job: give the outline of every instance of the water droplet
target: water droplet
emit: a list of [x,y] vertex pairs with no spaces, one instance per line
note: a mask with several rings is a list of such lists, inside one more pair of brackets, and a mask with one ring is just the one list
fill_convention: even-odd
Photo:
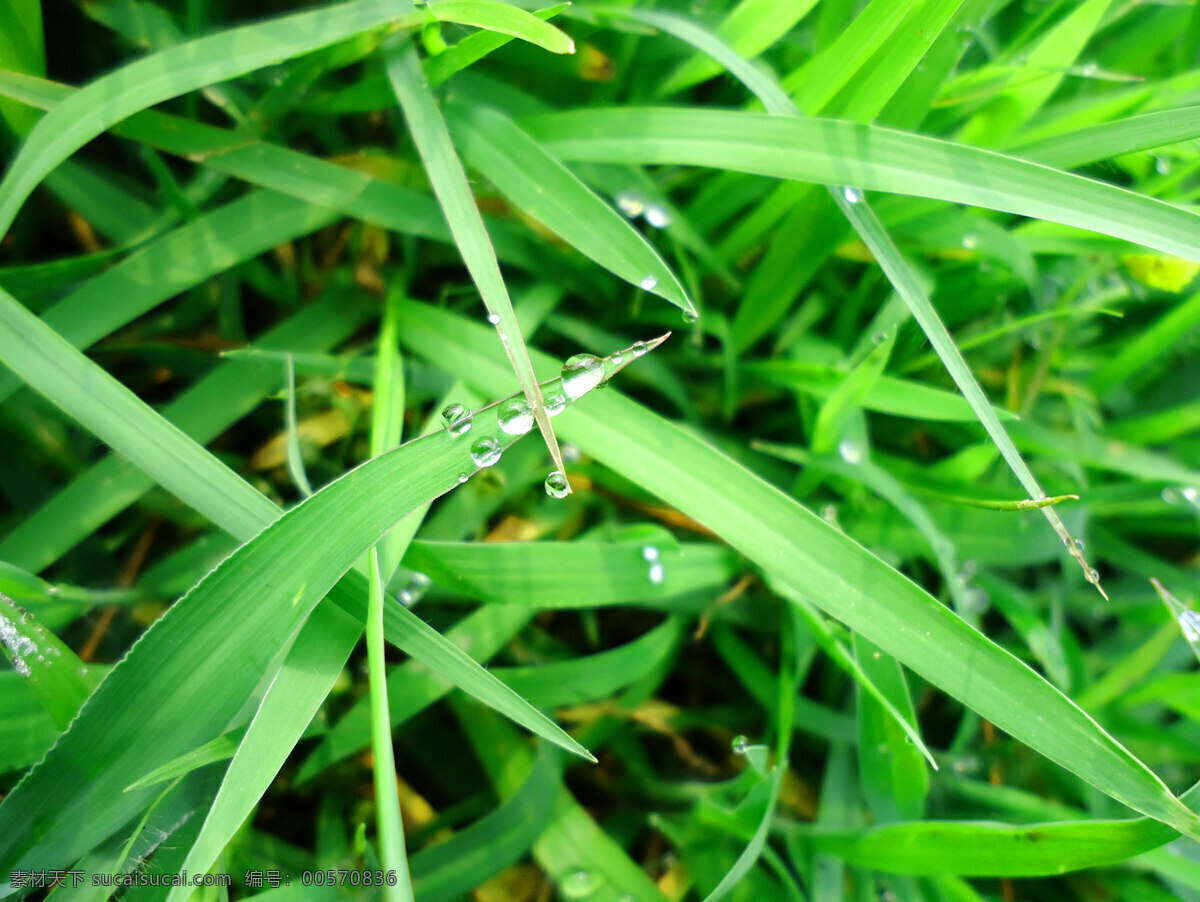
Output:
[[670,213],[663,207],[657,204],[648,204],[644,210],[644,217],[647,223],[654,228],[661,229],[665,228],[671,224],[672,220]]
[[625,361],[624,356],[620,351],[615,353],[610,356],[610,364],[614,369],[623,365]]
[[1161,494],[1162,500],[1168,504],[1174,505],[1178,503],[1180,496],[1178,490],[1172,487],[1168,487],[1163,489]]
[[546,478],[544,484],[546,493],[553,498],[560,499],[565,498],[569,493],[569,488],[568,481],[564,473],[556,470],[551,472]]
[[861,464],[864,458],[864,454],[862,446],[857,442],[849,438],[845,438],[839,443],[838,450],[839,456],[847,463],[853,465]]
[[501,403],[498,414],[498,424],[503,431],[512,435],[524,435],[531,431],[534,425],[535,419],[528,402],[523,398],[514,398]]
[[745,755],[750,746],[748,738],[744,735],[738,735],[732,740],[731,747],[734,754],[741,755]]
[[642,550],[643,559],[648,562],[656,561],[660,559],[660,552],[658,548],[654,546],[645,546]]
[[1171,170],[1171,162],[1167,158],[1161,157],[1156,157],[1155,162],[1155,169],[1158,174],[1163,175],[1169,174]]
[[973,233],[967,233],[962,238],[962,246],[966,249],[973,249],[977,248],[979,241],[978,236]]
[[688,311],[683,311],[682,318],[683,322],[688,325],[694,324],[699,319],[698,314]]
[[465,472],[461,472],[458,476],[458,483],[462,484],[467,482],[469,478],[469,474]]
[[641,280],[640,285],[641,288],[646,291],[651,291],[657,286],[658,282],[657,276],[649,275]]
[[499,324],[501,319],[499,314],[494,312],[487,315],[487,321],[494,326]]
[[477,439],[471,448],[471,458],[477,467],[490,467],[499,461],[502,453],[501,443],[495,438],[486,436]]
[[568,402],[566,395],[561,391],[553,391],[543,396],[545,411],[550,416],[556,416],[562,413],[566,409]]
[[648,578],[651,584],[656,585],[662,585],[665,579],[665,569],[662,561],[655,561],[650,564],[648,574]]
[[645,209],[645,203],[639,194],[632,190],[624,190],[616,195],[615,200],[618,207],[625,216],[631,219],[634,219],[641,215]]
[[583,899],[593,894],[600,887],[600,880],[590,872],[584,869],[579,869],[566,876],[561,885],[562,894],[565,898],[573,900]]
[[852,186],[845,186],[843,189],[843,196],[846,202],[852,204],[856,204],[862,201],[863,197],[862,193],[859,189]]
[[1081,552],[1085,547],[1085,541],[1081,538],[1075,540],[1075,547]]
[[1081,75],[1086,78],[1095,78],[1099,71],[1098,63],[1092,62],[1088,62],[1083,65],[1081,69]]
[[461,404],[453,403],[444,408],[441,415],[446,428],[452,435],[460,436],[469,432],[472,426],[473,418],[471,411]]
[[635,359],[643,356],[647,350],[645,343],[642,341],[637,341],[630,348],[632,355]]
[[1095,568],[1090,568],[1085,574],[1087,581],[1093,584],[1099,583],[1100,579],[1100,572]]
[[872,334],[872,342],[877,345],[882,344],[887,338],[887,332],[883,330],[879,330]]
[[577,354],[568,359],[564,364],[562,372],[563,389],[568,398],[576,400],[598,386],[604,380],[604,370],[603,363],[596,356],[589,354]]
[[1186,610],[1178,615],[1178,621],[1185,636],[1190,642],[1200,642],[1200,613],[1193,610]]
[[578,444],[567,442],[561,445],[560,449],[563,460],[569,463],[576,463],[582,459],[582,452]]
[[1195,503],[1200,495],[1200,491],[1194,486],[1188,486],[1181,489],[1181,494],[1184,499],[1190,502]]

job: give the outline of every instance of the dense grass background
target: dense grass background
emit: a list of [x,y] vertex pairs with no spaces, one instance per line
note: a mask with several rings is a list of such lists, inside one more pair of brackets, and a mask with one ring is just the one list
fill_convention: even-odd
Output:
[[[559,5],[361,0],[333,6],[108,0],[55,5],[13,0],[0,9],[0,127],[10,163],[0,184],[0,638],[9,661],[0,690],[0,897],[42,897],[41,873],[74,868],[52,899],[109,899],[91,875],[232,874],[230,888],[127,887],[122,899],[713,900],[1200,900],[1200,777],[1198,588],[1200,269],[1200,6],[1115,0],[761,0]],[[382,868],[394,886],[352,886]],[[313,871],[345,886],[304,886]]]

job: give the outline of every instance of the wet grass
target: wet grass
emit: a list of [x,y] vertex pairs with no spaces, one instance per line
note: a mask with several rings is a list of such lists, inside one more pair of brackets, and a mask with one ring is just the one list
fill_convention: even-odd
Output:
[[[0,184],[0,455],[0,637],[12,667],[0,674],[0,872],[17,899],[53,868],[108,875],[232,874],[230,889],[133,887],[127,899],[705,900],[1200,899],[1195,597],[1200,475],[1198,349],[1200,14],[1190,5],[932,0],[532,6],[450,1],[415,7],[374,0],[303,9],[116,1],[68,7],[43,48],[40,3],[18,0],[0,18],[0,114],[11,161]],[[53,898],[108,898],[110,887],[66,886]]]

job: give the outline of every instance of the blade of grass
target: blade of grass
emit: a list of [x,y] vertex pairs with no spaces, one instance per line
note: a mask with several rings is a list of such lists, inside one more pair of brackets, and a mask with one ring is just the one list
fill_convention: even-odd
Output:
[[96,80],[57,106],[39,121],[23,144],[0,184],[0,235],[8,231],[21,205],[45,176],[78,149],[116,123],[134,113],[171,98],[324,47],[363,31],[387,25],[413,8],[408,0],[358,0],[224,31],[144,57]]
[[521,125],[561,160],[620,163],[704,166],[832,185],[846,185],[968,204],[1058,222],[1116,237],[1195,261],[1200,261],[1200,214],[1107,184],[998,153],[883,128],[828,120],[780,117],[738,112],[660,109],[576,110],[527,118]]
[[[1155,774],[1042,677],[975,630],[907,579],[806,509],[700,439],[658,417],[612,390],[559,419],[561,430],[595,458],[702,523],[767,572],[888,652],[916,672],[1024,743],[1120,801],[1193,836],[1200,836],[1200,818],[1182,806]],[[484,329],[445,312],[409,305],[402,310],[402,338],[414,352],[471,377],[472,382],[497,378],[497,365]]]
[[429,5],[429,10],[438,20],[455,22],[473,26],[526,41],[554,54],[570,54],[575,52],[574,42],[561,30],[524,9],[493,0],[440,0]]
[[388,75],[432,184],[465,263],[495,325],[518,381],[527,399],[557,471],[565,473],[565,466],[534,375],[527,348],[496,260],[496,256],[438,105],[427,83],[414,44],[405,38],[401,43],[383,51]]

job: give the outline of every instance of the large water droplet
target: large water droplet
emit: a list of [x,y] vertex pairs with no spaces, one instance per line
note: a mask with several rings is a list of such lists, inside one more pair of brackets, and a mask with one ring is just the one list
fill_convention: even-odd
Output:
[[665,208],[657,204],[648,204],[644,210],[644,218],[649,225],[655,228],[662,229],[667,227],[672,221],[671,216]]
[[732,751],[738,755],[745,755],[750,746],[748,738],[744,735],[738,735],[733,740],[731,744]]
[[553,391],[544,395],[544,408],[549,416],[556,416],[562,413],[566,409],[568,402],[566,395],[561,391]]
[[630,351],[635,359],[643,356],[648,351],[644,341],[637,341],[631,346]]
[[634,219],[642,214],[645,209],[645,203],[639,194],[632,190],[625,190],[618,193],[615,198],[615,202],[622,213],[630,219]]
[[838,450],[840,457],[847,463],[853,465],[857,465],[862,463],[864,456],[862,446],[857,442],[849,438],[845,438],[839,443]]
[[452,435],[460,436],[468,432],[472,428],[473,414],[463,404],[453,403],[444,408],[441,415],[446,428]]
[[652,275],[648,275],[642,279],[640,283],[641,288],[646,291],[651,291],[658,285],[658,278]]
[[476,440],[471,447],[471,458],[477,467],[490,467],[500,460],[502,452],[502,446],[496,438],[484,436]]
[[857,204],[863,200],[862,192],[858,188],[851,186],[845,186],[843,189],[843,196],[846,202],[852,204]]
[[569,486],[567,478],[563,472],[555,470],[551,472],[546,478],[544,485],[546,493],[552,498],[561,499],[566,497],[569,493]]
[[517,435],[524,435],[532,430],[535,420],[528,402],[521,398],[515,398],[504,402],[500,406],[498,413],[498,422],[501,429],[508,434]]
[[571,357],[564,364],[562,371],[563,390],[569,399],[576,400],[598,386],[604,380],[604,369],[602,361],[594,355],[588,354],[579,354]]

